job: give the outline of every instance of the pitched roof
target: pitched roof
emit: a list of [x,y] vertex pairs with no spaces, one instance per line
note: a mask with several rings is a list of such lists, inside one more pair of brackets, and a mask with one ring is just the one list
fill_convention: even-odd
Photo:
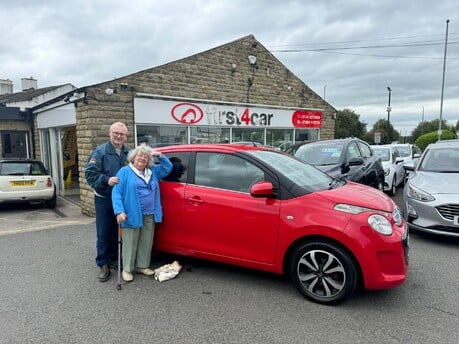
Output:
[[0,95],[0,103],[11,103],[25,101],[29,101],[41,95],[45,94],[68,84],[64,84],[62,85],[52,86],[41,88],[33,89],[33,88],[19,92],[12,93],[8,94]]

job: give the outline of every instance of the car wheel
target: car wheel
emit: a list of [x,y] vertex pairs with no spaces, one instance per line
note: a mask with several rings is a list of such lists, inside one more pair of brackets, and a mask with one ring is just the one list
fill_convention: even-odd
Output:
[[50,199],[45,201],[45,207],[48,208],[55,208],[57,203],[57,197],[56,192],[55,190],[53,197]]
[[381,191],[384,191],[384,179],[380,179],[382,178],[378,179],[376,186],[377,189]]
[[395,195],[397,187],[396,186],[396,176],[394,175],[391,186],[390,190],[388,192],[389,195],[391,196]]
[[329,305],[338,303],[343,301],[351,296],[357,287],[357,269],[350,255],[336,245],[325,242],[310,242],[297,247],[292,254],[290,269],[290,275],[293,283],[300,292],[307,298],[317,303]]

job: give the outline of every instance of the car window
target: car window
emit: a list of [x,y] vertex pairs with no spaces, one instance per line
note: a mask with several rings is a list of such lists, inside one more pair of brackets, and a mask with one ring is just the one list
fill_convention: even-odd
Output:
[[168,176],[167,176],[161,180],[167,181],[176,182],[186,182],[188,176],[189,156],[189,152],[174,152],[167,154],[167,156],[173,165],[172,169]]
[[366,159],[371,157],[371,148],[366,144],[362,142],[358,142],[358,145],[360,149],[362,156],[362,157]]
[[301,160],[309,163],[316,166],[335,165],[339,163],[340,159],[343,149],[343,143],[332,143],[322,144],[323,143],[317,144],[306,144],[302,146],[296,151],[295,156]]
[[0,165],[0,175],[45,175],[46,171],[41,163],[37,162],[2,162]]
[[353,158],[360,157],[361,157],[361,155],[357,145],[355,142],[350,142],[348,146],[347,156],[347,160],[349,160]]
[[304,189],[306,193],[324,190],[329,188],[333,180],[331,177],[320,170],[307,163],[303,163],[300,159],[293,159],[287,155],[271,151],[253,151],[249,153],[268,165],[276,169],[279,173],[292,181],[294,185],[298,186]]
[[257,182],[265,179],[264,172],[259,168],[243,158],[230,154],[216,153],[198,152],[196,156],[195,179],[195,184],[200,185],[224,189],[249,193],[251,186]]

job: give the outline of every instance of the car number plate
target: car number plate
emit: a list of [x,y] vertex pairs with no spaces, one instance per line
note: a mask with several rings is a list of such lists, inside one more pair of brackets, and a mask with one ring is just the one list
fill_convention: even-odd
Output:
[[459,216],[454,216],[453,221],[453,222],[455,225],[459,225]]
[[10,183],[12,187],[20,187],[22,186],[31,187],[35,186],[35,181],[29,180],[24,180],[20,181],[11,181]]

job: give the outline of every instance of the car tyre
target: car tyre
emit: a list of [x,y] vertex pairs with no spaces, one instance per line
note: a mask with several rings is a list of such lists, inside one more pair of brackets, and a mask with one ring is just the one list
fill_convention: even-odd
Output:
[[328,242],[310,242],[299,246],[293,252],[291,257],[290,274],[293,283],[299,291],[307,298],[317,303],[328,305],[336,304],[342,302],[351,296],[354,292],[358,283],[358,279],[357,268],[349,253],[336,245]]
[[384,179],[381,179],[381,178],[377,180],[376,189],[377,189],[383,192],[384,190]]
[[391,196],[394,196],[396,192],[397,187],[396,184],[396,175],[394,175],[391,186],[390,190],[388,190],[388,194]]

